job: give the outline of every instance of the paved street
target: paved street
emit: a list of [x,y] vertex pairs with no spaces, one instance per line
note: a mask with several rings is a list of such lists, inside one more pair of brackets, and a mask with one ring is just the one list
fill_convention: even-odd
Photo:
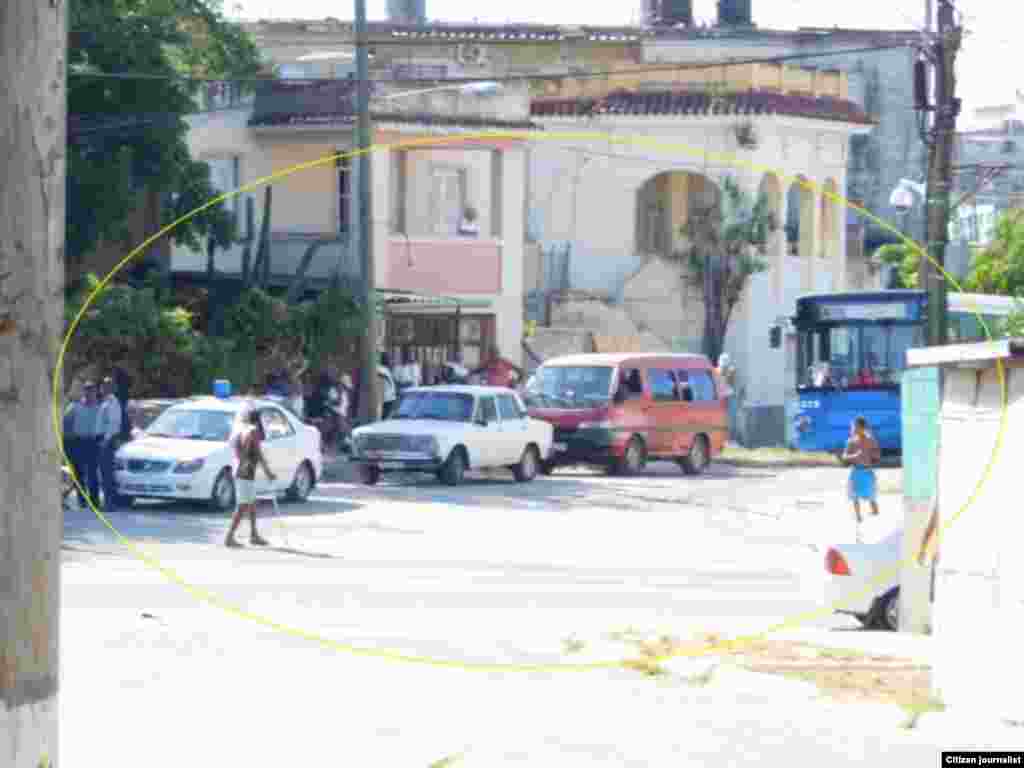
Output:
[[[674,465],[652,466],[645,478],[619,479],[573,469],[521,486],[507,477],[473,478],[464,488],[445,488],[431,478],[397,478],[375,487],[325,482],[306,505],[282,504],[277,520],[262,506],[262,531],[273,546],[230,551],[220,546],[227,518],[205,511],[161,504],[113,514],[110,521],[155,562],[141,563],[88,510],[66,514],[63,621],[62,758],[65,765],[279,765],[307,760],[340,765],[424,766],[460,752],[463,765],[677,765],[681,759],[729,764],[792,761],[794,742],[811,759],[837,764],[935,765],[935,732],[898,730],[900,715],[889,708],[814,702],[798,688],[696,687],[622,670],[522,672],[459,668],[460,664],[559,664],[620,659],[630,651],[608,635],[630,629],[685,638],[700,632],[755,632],[821,605],[822,540],[848,540],[853,532],[841,494],[844,473],[836,470],[757,470],[716,467],[705,478],[687,478]],[[819,634],[863,635],[852,620],[823,614],[811,623]],[[888,497],[869,537],[881,537],[900,521],[899,497]],[[454,663],[454,668],[347,652],[337,644]]]

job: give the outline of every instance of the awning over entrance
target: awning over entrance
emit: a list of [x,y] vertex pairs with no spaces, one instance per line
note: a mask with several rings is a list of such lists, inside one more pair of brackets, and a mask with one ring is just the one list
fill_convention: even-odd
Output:
[[482,309],[492,307],[492,302],[488,299],[466,299],[454,297],[420,294],[410,291],[386,290],[376,290],[377,304],[390,312],[399,309],[437,308],[442,309]]

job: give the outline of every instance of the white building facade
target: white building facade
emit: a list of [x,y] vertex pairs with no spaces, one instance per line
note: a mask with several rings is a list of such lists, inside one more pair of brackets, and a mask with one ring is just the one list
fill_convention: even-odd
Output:
[[700,351],[703,331],[702,293],[673,256],[687,247],[681,231],[690,209],[730,176],[752,197],[764,193],[780,226],[768,242],[764,258],[769,269],[752,277],[731,319],[724,347],[737,367],[742,431],[748,444],[781,444],[785,436],[785,403],[796,379],[787,373],[786,349],[770,349],[769,326],[795,313],[795,299],[802,293],[848,289],[851,269],[847,262],[844,191],[850,138],[871,131],[872,125],[864,113],[842,96],[843,78],[837,72],[831,85],[834,95],[794,94],[753,89],[722,98],[701,90],[676,87],[668,91],[615,90],[602,97],[551,97],[534,100],[531,116],[546,128],[532,147],[528,198],[531,235],[548,242],[565,241],[571,248],[571,287],[606,294],[622,304],[635,320],[679,351]]

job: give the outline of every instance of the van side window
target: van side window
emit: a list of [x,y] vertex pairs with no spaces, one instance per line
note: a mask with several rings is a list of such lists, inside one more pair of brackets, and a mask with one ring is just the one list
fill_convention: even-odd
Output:
[[624,392],[627,399],[637,399],[642,397],[643,393],[643,388],[641,374],[639,369],[634,368],[630,369],[622,369],[620,381],[620,385]]
[[705,371],[693,371],[690,375],[690,383],[694,392],[694,400],[704,402],[717,400],[717,395],[715,385],[711,375]]
[[671,371],[659,369],[648,369],[648,374],[649,384],[653,400],[661,402],[671,402],[676,400],[676,391],[675,378]]
[[679,399],[686,402],[692,402],[694,399],[694,393],[689,380],[688,372],[684,370],[676,370],[676,377],[677,381],[676,383]]

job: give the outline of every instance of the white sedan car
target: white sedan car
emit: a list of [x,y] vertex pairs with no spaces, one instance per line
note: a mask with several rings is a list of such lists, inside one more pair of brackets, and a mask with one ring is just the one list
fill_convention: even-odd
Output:
[[513,390],[498,387],[450,385],[405,389],[391,418],[354,429],[352,461],[362,465],[364,482],[375,484],[383,472],[416,472],[433,473],[446,484],[454,486],[462,482],[466,469],[510,468],[519,482],[529,482],[535,478],[542,462],[551,456],[554,429],[548,423],[530,418],[522,401]]
[[902,529],[897,529],[877,543],[836,545],[826,550],[825,569],[828,575],[826,598],[828,604],[835,607],[835,613],[854,615],[864,626],[898,631],[900,576],[902,557]]
[[205,502],[222,511],[235,507],[234,473],[237,461],[231,439],[242,429],[241,416],[249,407],[260,414],[266,438],[262,449],[277,480],[272,486],[260,469],[257,473],[257,493],[285,494],[293,500],[305,501],[322,473],[320,431],[305,424],[288,410],[269,400],[238,397],[219,398],[211,396],[188,399],[167,409],[137,438],[120,448],[115,457],[115,479],[119,495],[126,505],[138,498],[147,498]]

